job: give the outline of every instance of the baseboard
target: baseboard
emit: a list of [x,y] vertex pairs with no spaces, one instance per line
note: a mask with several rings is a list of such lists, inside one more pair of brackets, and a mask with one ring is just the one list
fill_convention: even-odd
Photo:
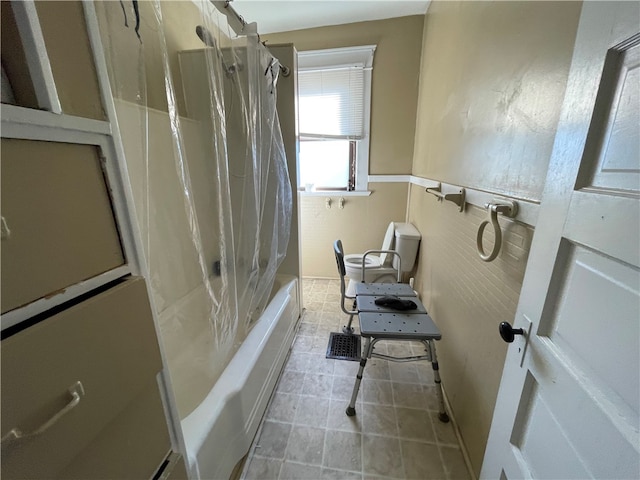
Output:
[[472,480],[478,480],[478,478],[475,474],[473,470],[468,451],[457,423],[455,419],[454,413],[445,390],[442,384],[441,384],[445,405],[447,411],[451,422],[463,456],[469,475]]

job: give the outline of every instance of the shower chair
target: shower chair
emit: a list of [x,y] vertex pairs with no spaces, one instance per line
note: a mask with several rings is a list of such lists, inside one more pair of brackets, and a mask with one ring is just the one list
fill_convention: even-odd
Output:
[[[363,253],[363,272],[367,254],[386,253],[398,256],[398,283],[365,283],[363,274],[362,282],[357,284],[355,289],[356,297],[346,296],[344,252],[341,240],[335,240],[334,251],[341,284],[341,310],[349,316],[349,324],[342,330],[352,335],[353,331],[351,324],[354,316],[358,316],[361,336],[365,340],[359,367],[350,402],[346,410],[348,416],[356,415],[355,406],[367,360],[373,357],[395,362],[408,362],[424,360],[431,361],[439,407],[438,419],[445,423],[450,420],[445,408],[439,369],[434,341],[441,339],[441,333],[418,298],[416,292],[407,284],[400,283],[401,277],[400,255],[392,250],[371,250]],[[402,341],[420,341],[425,347],[425,355],[398,357],[377,353],[373,349],[379,340]],[[414,302],[416,309],[403,311],[376,304],[375,299],[391,295]],[[349,301],[354,301],[351,311],[344,304]]]

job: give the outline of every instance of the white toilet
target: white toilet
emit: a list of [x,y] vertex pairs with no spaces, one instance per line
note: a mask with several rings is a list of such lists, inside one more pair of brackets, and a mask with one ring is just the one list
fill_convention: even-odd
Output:
[[[413,269],[418,250],[421,234],[412,224],[391,222],[388,227],[380,250],[394,250],[401,256],[402,273],[409,272]],[[383,253],[378,256],[373,254],[367,255],[365,269],[365,282],[369,283],[382,282],[397,282],[397,276],[397,256]],[[346,292],[348,296],[355,296],[353,283],[362,281],[362,253],[358,254],[349,254],[344,256],[346,275],[350,281]]]

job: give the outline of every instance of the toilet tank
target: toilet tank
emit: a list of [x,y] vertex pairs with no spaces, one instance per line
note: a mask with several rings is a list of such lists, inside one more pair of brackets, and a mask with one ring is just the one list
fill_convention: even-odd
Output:
[[[395,223],[395,246],[394,250],[398,252],[402,260],[402,272],[408,272],[412,270],[414,266],[421,237],[420,232],[410,223]],[[393,264],[394,268],[397,268],[398,259],[394,255]]]

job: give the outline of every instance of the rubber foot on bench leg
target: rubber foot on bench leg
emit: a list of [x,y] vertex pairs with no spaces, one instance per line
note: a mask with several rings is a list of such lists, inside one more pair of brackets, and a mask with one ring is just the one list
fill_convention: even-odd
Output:
[[355,408],[351,407],[347,407],[346,411],[346,415],[349,416],[355,416],[356,412]]
[[444,413],[439,413],[438,416],[439,420],[444,423],[448,423],[450,420],[448,415],[445,411]]

